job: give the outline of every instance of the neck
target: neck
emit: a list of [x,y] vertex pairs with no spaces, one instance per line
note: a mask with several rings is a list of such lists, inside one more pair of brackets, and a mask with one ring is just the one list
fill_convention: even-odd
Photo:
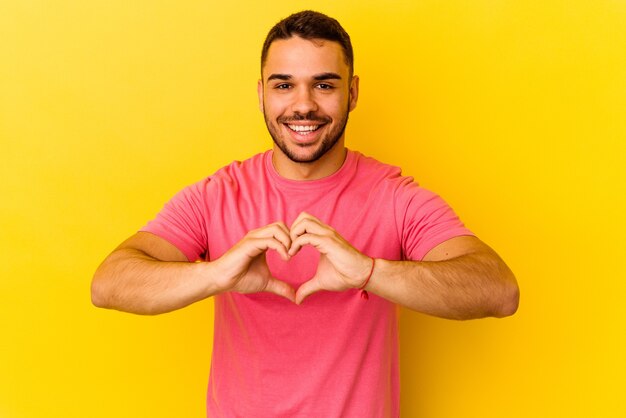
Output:
[[340,169],[344,162],[347,154],[347,150],[341,140],[316,161],[307,163],[301,163],[293,161],[286,156],[275,144],[273,148],[273,156],[272,160],[274,167],[280,176],[290,180],[296,180],[300,181],[320,179],[331,175]]

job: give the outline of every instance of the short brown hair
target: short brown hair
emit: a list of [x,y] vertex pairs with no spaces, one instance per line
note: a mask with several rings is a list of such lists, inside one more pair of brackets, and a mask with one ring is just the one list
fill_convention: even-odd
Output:
[[338,42],[342,48],[344,55],[345,61],[349,68],[350,77],[352,77],[353,71],[353,63],[354,59],[352,46],[349,35],[343,28],[338,21],[324,14],[310,10],[306,10],[291,15],[278,22],[269,32],[263,45],[261,59],[261,71],[266,61],[269,48],[274,41],[278,39],[288,39],[294,36],[298,36],[304,39],[321,39]]

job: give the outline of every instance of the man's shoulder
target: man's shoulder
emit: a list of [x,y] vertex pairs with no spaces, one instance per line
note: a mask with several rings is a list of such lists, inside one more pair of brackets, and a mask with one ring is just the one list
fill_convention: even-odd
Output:
[[358,171],[361,175],[372,178],[377,178],[384,180],[395,182],[413,181],[413,177],[405,176],[403,175],[401,167],[388,163],[382,162],[376,158],[366,155],[358,151],[348,151],[354,154],[355,159],[357,162]]
[[265,160],[269,151],[265,151],[254,155],[244,160],[235,160],[219,169],[210,177],[221,176],[221,177],[236,176],[242,173],[256,173],[265,169]]
[[265,170],[265,160],[268,150],[254,155],[244,160],[234,160],[230,163],[218,169],[218,170],[196,183],[207,186],[221,184],[225,185],[251,181],[262,176]]
[[216,192],[217,190],[225,188],[231,189],[233,188],[238,189],[244,184],[250,184],[264,176],[266,152],[256,154],[244,160],[235,160],[203,178],[190,184],[181,191],[184,193],[188,193],[204,195]]

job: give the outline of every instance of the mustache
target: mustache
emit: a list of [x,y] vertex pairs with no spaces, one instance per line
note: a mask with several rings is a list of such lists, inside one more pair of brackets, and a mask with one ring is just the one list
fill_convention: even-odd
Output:
[[310,113],[304,114],[295,113],[294,115],[290,116],[281,116],[276,120],[280,123],[286,123],[298,121],[307,121],[314,122],[327,123],[331,122],[331,118],[324,116],[315,115],[314,113]]

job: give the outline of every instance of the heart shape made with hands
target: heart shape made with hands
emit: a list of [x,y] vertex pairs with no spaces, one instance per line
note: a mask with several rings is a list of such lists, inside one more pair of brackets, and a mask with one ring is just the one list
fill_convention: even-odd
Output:
[[[328,257],[320,253],[318,249],[312,245],[304,245],[296,253],[285,260],[275,251],[268,251],[265,256],[272,279],[288,287],[293,294],[293,302],[299,304],[307,297],[322,290],[340,292],[353,287],[346,284],[343,278],[336,270]],[[289,293],[281,294],[291,299]]]
[[[230,289],[242,293],[271,292],[300,304],[307,297],[321,290],[334,291],[338,292],[353,288],[360,288],[371,275],[372,259],[358,251],[334,229],[308,213],[302,212],[289,228],[281,221],[251,231],[225,255],[231,255],[233,276],[236,280]],[[282,259],[287,262],[297,255],[305,245],[315,248],[320,254],[315,275],[295,289],[287,283],[272,276],[267,263],[267,250],[274,250]]]

